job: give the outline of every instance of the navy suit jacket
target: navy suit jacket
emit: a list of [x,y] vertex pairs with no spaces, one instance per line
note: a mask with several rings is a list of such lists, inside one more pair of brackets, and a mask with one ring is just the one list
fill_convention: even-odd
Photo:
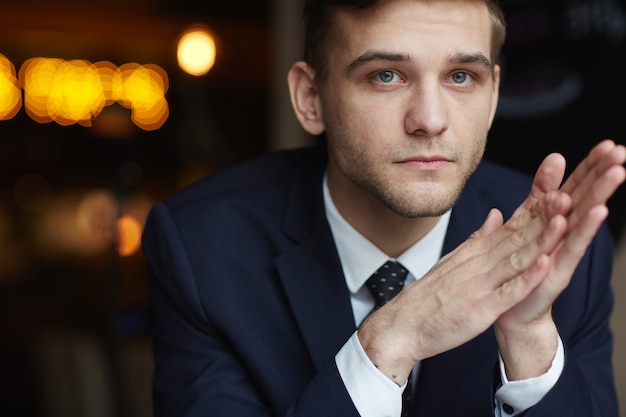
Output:
[[[334,363],[334,356],[355,330],[349,294],[323,206],[322,179],[326,164],[325,150],[318,148],[277,152],[211,176],[154,206],[146,225],[143,244],[149,267],[150,318],[156,367],[153,384],[155,416],[313,416],[358,416]],[[565,346],[565,368],[559,382],[539,403],[527,412],[527,416],[618,416],[611,364],[612,339],[608,324],[613,301],[609,285],[613,245],[604,227],[583,259],[571,283],[555,304],[554,315]],[[493,414],[493,392],[499,382],[497,367],[497,346],[492,329],[451,351],[423,361],[416,390],[415,417],[488,416]],[[443,252],[451,251],[481,225],[489,210],[496,206],[508,217],[530,190],[529,178],[484,161],[470,180],[453,210]]]

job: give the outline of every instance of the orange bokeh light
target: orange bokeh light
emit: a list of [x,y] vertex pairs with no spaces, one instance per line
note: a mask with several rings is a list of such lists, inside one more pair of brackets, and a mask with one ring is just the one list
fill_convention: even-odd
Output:
[[14,65],[0,53],[0,120],[8,120],[14,117],[22,106],[22,97],[18,82]]
[[215,64],[217,51],[216,44],[214,37],[206,27],[196,25],[189,28],[182,34],[178,42],[177,49],[177,59],[179,67],[188,74],[195,76],[201,76],[207,74]]
[[117,228],[118,250],[119,255],[123,257],[127,257],[132,255],[137,252],[141,245],[141,241],[142,227],[138,220],[129,215],[124,215],[117,220]]
[[53,121],[64,126],[77,123],[86,126],[91,126],[91,121],[100,114],[105,106],[118,102],[132,111],[131,119],[139,127],[145,130],[154,130],[160,128],[169,116],[169,109],[165,94],[168,88],[168,78],[166,72],[156,65],[126,64],[118,68],[107,60],[93,64],[83,60],[66,61],[61,59],[45,58],[33,58],[26,61],[19,70],[19,81],[24,91],[24,101],[27,114],[34,120],[40,123],[48,123]]

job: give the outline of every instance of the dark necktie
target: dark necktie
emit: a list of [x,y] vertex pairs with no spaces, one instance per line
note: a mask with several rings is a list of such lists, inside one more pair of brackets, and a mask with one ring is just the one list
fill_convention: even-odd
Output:
[[[407,276],[408,272],[400,263],[393,261],[388,261],[381,267],[366,281],[366,285],[373,297],[375,302],[374,311],[381,307],[399,293],[404,286],[404,282]],[[409,414],[412,392],[413,392],[412,381],[412,374],[410,374],[407,385],[403,394],[402,417],[407,417]]]
[[388,261],[383,265],[365,282],[374,299],[375,303],[374,311],[379,308],[390,300],[402,290],[408,272],[400,263],[393,261]]

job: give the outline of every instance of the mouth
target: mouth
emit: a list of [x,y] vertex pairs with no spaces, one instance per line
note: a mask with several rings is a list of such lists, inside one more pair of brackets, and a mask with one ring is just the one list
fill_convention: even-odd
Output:
[[421,155],[419,156],[414,156],[398,161],[397,163],[402,165],[416,169],[425,170],[435,170],[444,168],[455,162],[453,160],[444,156],[439,155],[435,155],[429,156]]

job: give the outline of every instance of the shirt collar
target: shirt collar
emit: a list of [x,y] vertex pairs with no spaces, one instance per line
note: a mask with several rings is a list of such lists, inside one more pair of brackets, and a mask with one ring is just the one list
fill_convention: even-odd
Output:
[[[335,242],[348,288],[352,294],[356,293],[370,276],[385,262],[390,259],[388,256],[355,229],[341,216],[333,202],[328,188],[327,175],[325,175],[323,183],[323,191],[326,214]],[[439,220],[435,226],[430,232],[399,256],[397,260],[405,266],[409,272],[406,284],[422,277],[440,258],[446,232],[450,217],[450,209]]]

